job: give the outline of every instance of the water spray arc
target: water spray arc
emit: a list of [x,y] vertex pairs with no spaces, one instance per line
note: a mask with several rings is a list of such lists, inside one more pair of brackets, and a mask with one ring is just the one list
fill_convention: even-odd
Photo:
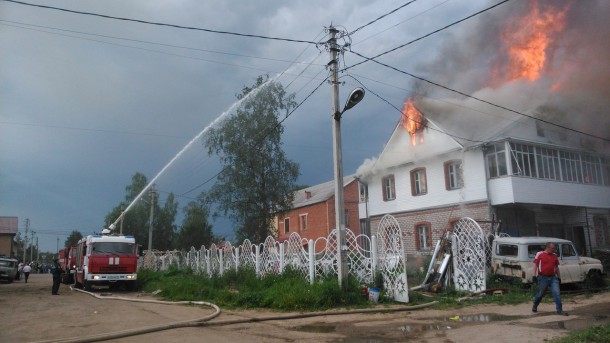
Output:
[[255,95],[268,84],[272,82],[282,74],[278,74],[274,78],[270,78],[258,87],[252,90],[244,97],[234,103],[223,113],[201,131],[184,146],[153,178],[121,213],[117,219],[113,223],[109,225],[109,230],[114,230],[119,222],[123,219],[126,214],[142,197],[165,171],[179,158],[197,141],[214,126],[223,120],[247,99]]

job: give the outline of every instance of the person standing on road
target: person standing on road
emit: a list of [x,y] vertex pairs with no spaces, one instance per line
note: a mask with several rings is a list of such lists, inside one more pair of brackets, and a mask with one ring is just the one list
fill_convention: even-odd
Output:
[[31,268],[29,264],[27,264],[23,266],[23,271],[25,282],[26,284],[28,281],[29,275],[31,271]]
[[556,254],[554,253],[555,247],[554,243],[549,242],[543,251],[538,252],[535,257],[533,263],[534,265],[532,274],[534,283],[538,283],[538,291],[534,299],[532,308],[532,312],[536,313],[538,305],[539,305],[548,287],[550,286],[553,297],[556,307],[557,314],[566,316],[569,314],[562,311],[562,304],[560,294],[560,278],[558,266],[559,266],[559,260]]
[[18,265],[17,275],[16,276],[16,280],[20,280],[22,272],[23,272],[23,264],[21,261]]
[[57,258],[54,258],[50,269],[53,276],[52,296],[53,295],[59,295],[58,292],[60,284],[61,278],[62,269],[61,269]]

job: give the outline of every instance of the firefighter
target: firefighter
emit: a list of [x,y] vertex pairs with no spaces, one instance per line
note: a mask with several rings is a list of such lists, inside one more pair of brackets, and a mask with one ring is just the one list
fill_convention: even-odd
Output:
[[53,276],[52,296],[53,295],[59,295],[58,292],[61,280],[61,274],[63,271],[60,266],[57,258],[54,258],[51,267],[51,272]]

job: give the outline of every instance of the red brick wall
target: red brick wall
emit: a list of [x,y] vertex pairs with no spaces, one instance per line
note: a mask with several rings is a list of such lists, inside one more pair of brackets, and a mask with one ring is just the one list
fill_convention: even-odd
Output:
[[[333,195],[327,201],[291,210],[282,216],[278,217],[278,238],[287,238],[291,233],[296,232],[303,238],[315,240],[320,237],[327,237],[332,229],[335,227],[335,199]],[[348,211],[348,219],[349,229],[353,231],[357,236],[360,232],[358,205],[359,196],[358,189],[358,183],[354,181],[344,188],[344,197],[345,207]],[[308,226],[306,231],[299,231],[299,215],[307,213]],[[284,218],[290,218],[290,232],[285,233]]]

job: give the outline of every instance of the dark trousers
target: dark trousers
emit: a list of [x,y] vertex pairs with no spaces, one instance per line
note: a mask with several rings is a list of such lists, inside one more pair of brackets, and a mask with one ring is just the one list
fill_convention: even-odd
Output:
[[25,283],[29,282],[28,281],[29,276],[30,272],[24,272],[24,275]]
[[60,275],[53,275],[53,279],[52,294],[54,295],[58,294],[58,291],[60,286],[60,282],[61,280]]

